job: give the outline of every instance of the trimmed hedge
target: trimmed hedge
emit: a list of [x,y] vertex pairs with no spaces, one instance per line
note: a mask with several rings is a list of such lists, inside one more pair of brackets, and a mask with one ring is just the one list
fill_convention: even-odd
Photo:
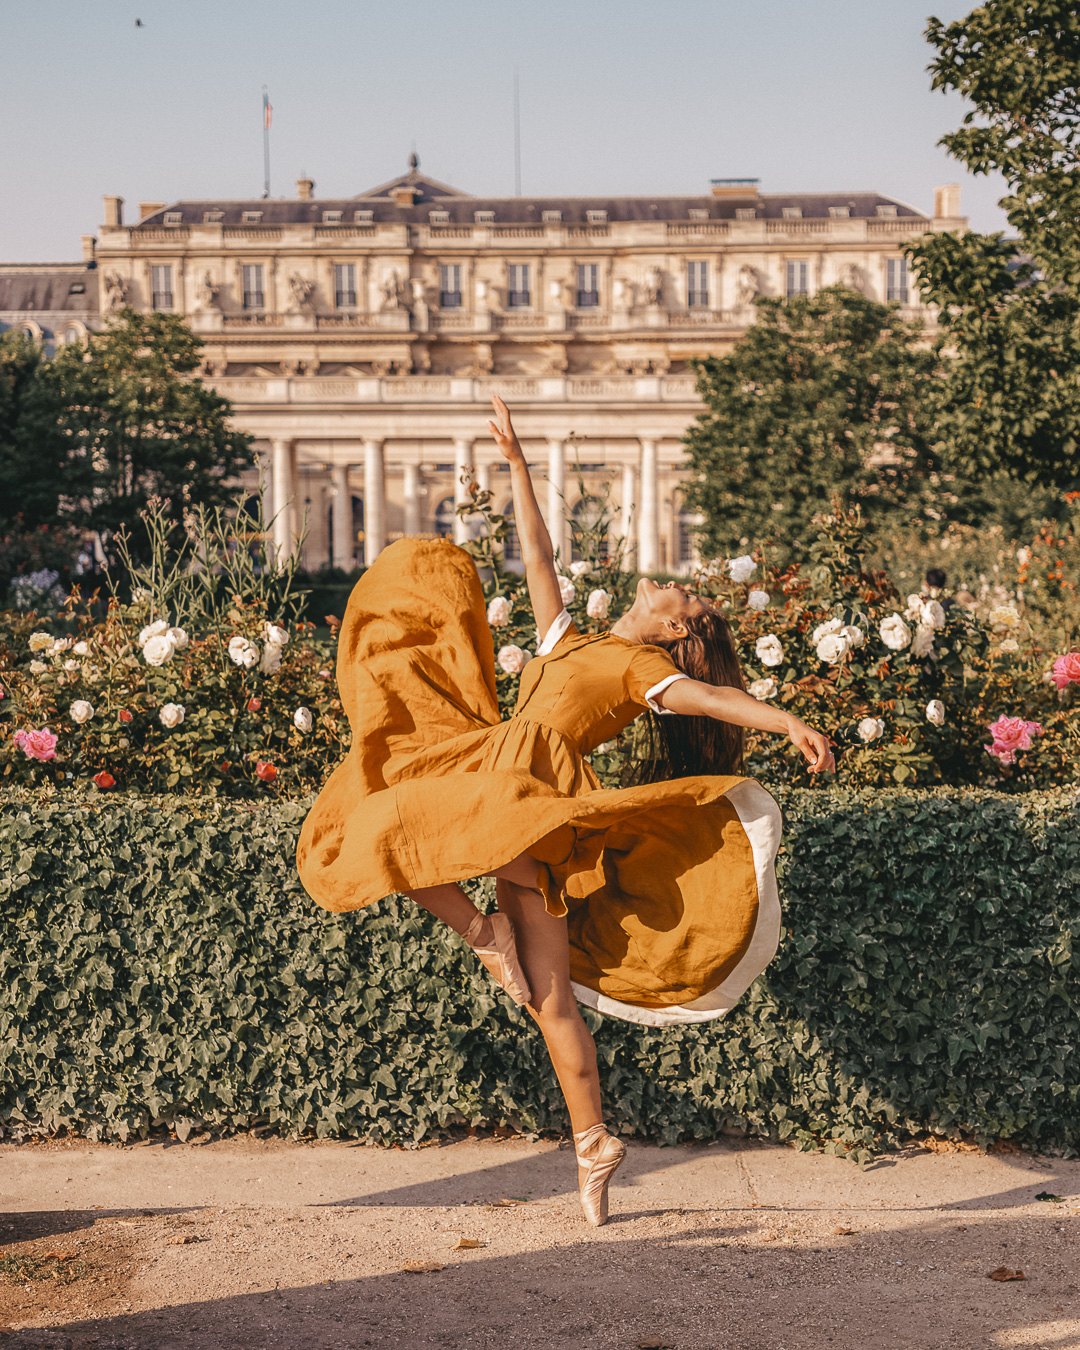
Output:
[[[0,909],[6,929],[0,983],[0,1121],[7,1137],[66,1128],[96,1138],[123,1139],[165,1122],[184,1138],[195,1124],[224,1131],[262,1123],[283,1133],[415,1141],[455,1124],[562,1130],[565,1113],[541,1039],[526,1016],[497,994],[458,940],[404,900],[389,899],[358,915],[328,915],[302,894],[292,859],[306,802],[250,807],[131,797],[88,800],[13,793],[0,800]],[[781,794],[787,829],[781,867],[786,929],[779,956],[730,1018],[710,1025],[655,1032],[586,1014],[596,1033],[608,1116],[624,1130],[669,1142],[739,1128],[860,1156],[925,1130],[1070,1152],[1080,1147],[1080,973],[1073,949],[1080,932],[1080,794],[1064,791],[1018,797],[983,791],[787,791]]]

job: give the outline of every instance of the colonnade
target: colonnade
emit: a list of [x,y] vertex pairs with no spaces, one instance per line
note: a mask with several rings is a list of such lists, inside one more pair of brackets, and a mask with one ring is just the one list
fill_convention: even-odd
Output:
[[[353,563],[350,469],[355,464],[363,464],[364,540],[363,563],[370,566],[387,542],[386,441],[367,438],[359,443],[360,454],[343,460],[341,446],[332,449],[328,467],[333,505],[330,550],[332,565],[348,569]],[[644,572],[656,572],[661,566],[660,537],[659,448],[657,438],[641,438],[633,458],[621,461],[619,532],[628,543],[627,562]],[[273,545],[281,557],[293,553],[304,523],[297,499],[298,471],[297,442],[288,438],[272,438],[264,482],[271,496],[264,504],[265,517],[272,522]],[[569,556],[570,533],[564,496],[566,488],[566,441],[551,438],[546,445],[547,490],[537,492],[553,544],[565,558]],[[489,456],[477,461],[473,439],[461,438],[453,440],[454,498],[455,508],[469,500],[467,470],[483,489],[490,489],[492,467],[502,462]],[[403,533],[408,536],[421,534],[423,522],[421,464],[412,458],[401,461],[403,476]],[[469,539],[468,519],[455,514],[452,537],[459,544]],[[349,442],[350,453],[358,443]]]

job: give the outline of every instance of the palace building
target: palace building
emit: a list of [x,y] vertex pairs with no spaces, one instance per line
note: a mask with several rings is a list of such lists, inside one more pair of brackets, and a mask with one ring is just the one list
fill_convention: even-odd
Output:
[[294,550],[302,536],[305,565],[369,563],[391,538],[438,533],[467,538],[470,523],[454,513],[467,494],[467,470],[493,492],[497,511],[509,505],[509,474],[485,427],[493,391],[510,404],[557,547],[569,558],[569,516],[589,516],[605,483],[630,563],[645,571],[682,572],[693,566],[693,523],[682,502],[684,429],[700,409],[690,359],[729,350],[750,323],[758,295],[795,296],[840,282],[934,325],[910,278],[900,244],[923,232],[964,230],[957,186],[937,188],[932,216],[879,193],[767,194],[755,180],[714,180],[707,192],[681,197],[478,198],[421,174],[415,155],[404,175],[350,199],[317,199],[312,179],[299,179],[294,199],[140,202],[137,222],[125,223],[122,198],[105,197],[105,219],[96,236],[84,236],[81,264],[0,264],[0,327],[19,326],[50,344],[80,339],[125,306],[181,313],[204,342],[204,378],[233,402],[236,423],[256,438],[264,468],[262,479],[279,549]]

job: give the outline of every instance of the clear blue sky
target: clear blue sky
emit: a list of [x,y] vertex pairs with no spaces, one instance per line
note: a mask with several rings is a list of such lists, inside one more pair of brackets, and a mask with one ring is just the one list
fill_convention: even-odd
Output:
[[515,66],[521,82],[522,192],[539,195],[696,193],[714,177],[759,176],[764,192],[877,189],[929,211],[936,183],[961,181],[964,208],[976,229],[1003,229],[1000,182],[966,176],[935,142],[961,122],[962,103],[929,90],[925,17],[959,18],[975,4],[911,0],[456,0],[40,0],[6,2],[3,15],[4,77],[0,85],[0,261],[78,258],[78,235],[95,232],[102,218],[101,195],[121,193],[133,220],[139,200],[258,197],[262,189],[261,89],[268,84],[272,106],[272,194],[290,196],[302,170],[315,178],[318,196],[350,196],[399,173],[414,142],[425,172],[475,194],[513,194],[512,88]]

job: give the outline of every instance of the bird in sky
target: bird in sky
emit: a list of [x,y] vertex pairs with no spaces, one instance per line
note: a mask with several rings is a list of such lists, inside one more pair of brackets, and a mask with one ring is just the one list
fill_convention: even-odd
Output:
[[140,18],[135,19],[135,26],[140,28],[145,26]]

